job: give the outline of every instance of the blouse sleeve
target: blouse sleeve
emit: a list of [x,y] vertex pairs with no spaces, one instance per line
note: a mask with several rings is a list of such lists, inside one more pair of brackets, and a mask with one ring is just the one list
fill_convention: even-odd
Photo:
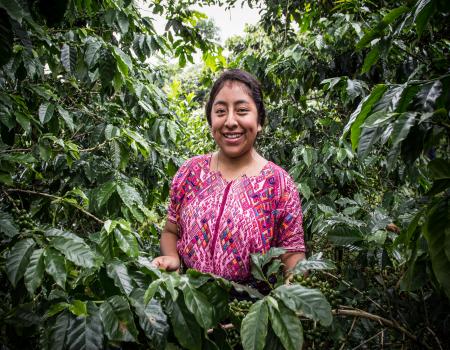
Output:
[[188,175],[190,171],[189,166],[191,162],[188,160],[180,167],[175,175],[172,180],[169,195],[169,203],[167,213],[167,220],[172,223],[176,224],[179,222],[180,208],[185,195],[185,188],[184,184]]
[[287,175],[285,188],[282,192],[277,208],[278,216],[277,224],[276,246],[283,248],[290,252],[305,252],[306,249],[304,241],[303,222],[301,203],[298,192],[294,182],[290,176],[286,174]]

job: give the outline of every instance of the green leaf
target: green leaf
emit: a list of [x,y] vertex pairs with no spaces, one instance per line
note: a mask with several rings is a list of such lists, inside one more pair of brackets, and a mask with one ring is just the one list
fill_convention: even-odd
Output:
[[30,256],[32,255],[35,243],[33,239],[24,239],[17,242],[11,249],[7,258],[6,265],[6,271],[8,278],[13,286],[15,288],[20,280],[22,278],[29,263]]
[[123,34],[126,34],[128,32],[129,26],[129,21],[127,16],[124,12],[120,11],[117,16],[117,20],[120,30]]
[[298,262],[292,270],[296,274],[302,274],[310,270],[324,270],[335,269],[336,267],[332,261],[324,258],[322,258],[322,253],[318,253],[313,255],[307,259],[302,260]]
[[123,230],[115,227],[114,232],[114,236],[117,243],[117,244],[122,251],[130,257],[135,258],[137,258],[139,254],[139,248],[138,243],[135,236],[129,231]]
[[105,128],[105,137],[108,141],[109,140],[116,137],[120,135],[120,129],[114,125],[108,124]]
[[93,250],[85,243],[83,239],[73,233],[56,229],[52,229],[45,232],[47,237],[51,237],[50,241],[50,245],[60,251],[67,259],[71,261],[78,266],[89,268],[96,266],[96,256]]
[[100,306],[100,315],[103,325],[105,333],[110,341],[137,342],[138,334],[128,302],[124,297],[115,295],[109,298]]
[[244,350],[261,350],[264,348],[265,340],[267,334],[268,322],[268,308],[267,303],[265,299],[256,302],[251,306],[248,313],[242,321],[240,333],[241,333],[242,345]]
[[398,154],[399,150],[400,143],[405,140],[409,133],[411,128],[415,125],[417,112],[405,112],[400,115],[398,119],[394,122],[391,137],[393,140],[392,145],[387,158],[388,163],[389,167],[392,167],[393,162]]
[[84,60],[88,67],[91,68],[97,63],[98,58],[98,54],[101,47],[102,46],[100,42],[96,41],[95,41],[90,38],[92,40],[88,40],[86,44],[86,48],[85,53]]
[[75,130],[75,125],[73,121],[72,117],[69,112],[60,106],[57,107],[57,108],[60,115],[62,117],[66,124],[72,132]]
[[439,158],[433,160],[428,164],[428,168],[430,175],[433,180],[439,180],[450,179],[450,161],[443,159]]
[[188,309],[195,317],[199,325],[204,329],[208,329],[213,327],[212,318],[212,311],[213,307],[210,303],[205,295],[193,287],[189,282],[190,281],[186,281],[180,285],[181,290],[182,288],[185,304]]
[[41,285],[44,273],[45,268],[44,263],[44,258],[43,249],[35,249],[30,257],[30,261],[27,268],[25,272],[24,281],[25,281],[25,285],[29,293],[33,295],[36,289]]
[[382,35],[385,28],[396,19],[401,15],[409,10],[409,8],[405,6],[401,6],[394,9],[387,13],[379,23],[373,28],[372,28],[366,33],[364,35],[356,45],[356,49],[359,50],[366,46],[369,43],[376,38]]
[[421,107],[422,110],[426,112],[433,112],[438,98],[442,95],[443,89],[443,83],[439,80],[437,80],[423,85],[419,92],[417,94],[417,99],[416,104]]
[[144,302],[146,306],[148,303],[154,296],[160,286],[164,281],[161,279],[157,279],[152,282],[147,289],[144,296]]
[[159,301],[155,300],[151,300],[151,302],[145,305],[143,300],[144,292],[140,289],[135,289],[131,296],[131,302],[139,319],[139,323],[145,335],[150,341],[156,349],[164,349],[170,327],[167,318]]
[[53,116],[54,110],[55,110],[55,106],[51,103],[49,103],[45,102],[40,105],[38,113],[41,124],[45,124],[50,121]]
[[119,48],[115,46],[113,47],[114,51],[113,52],[115,57],[117,61],[117,66],[122,74],[124,75],[122,76],[128,77],[129,70],[130,71],[132,71],[133,67],[133,65],[130,57],[126,54]]
[[377,43],[369,52],[366,56],[364,60],[363,66],[361,70],[361,74],[367,73],[374,64],[378,61],[380,53],[380,45]]
[[450,207],[448,199],[442,197],[430,210],[427,215],[425,224],[423,226],[423,233],[428,243],[429,250],[433,271],[436,277],[443,289],[446,295],[450,298],[450,243]]
[[31,124],[30,120],[31,120],[30,116],[19,111],[14,112],[14,114],[16,118],[16,120],[28,134],[31,132]]
[[352,146],[353,150],[355,150],[359,140],[359,136],[361,132],[360,128],[372,109],[374,105],[381,97],[387,89],[387,85],[381,84],[375,87],[370,95],[364,98],[360,103],[357,108],[352,114],[349,121],[345,127],[343,133],[344,137],[351,129],[351,134]]
[[103,342],[104,333],[99,311],[98,307],[91,302],[87,302],[87,317],[79,316],[71,323],[67,333],[67,342],[69,350],[87,350],[104,349]]
[[61,49],[61,62],[66,71],[70,73],[74,73],[77,58],[76,57],[77,52],[75,47],[69,46],[68,44],[64,44]]
[[70,312],[76,316],[80,316],[85,317],[87,316],[87,302],[85,301],[77,300],[73,300],[69,306],[68,308]]
[[177,298],[176,301],[171,301],[172,311],[170,314],[170,318],[172,326],[173,331],[181,346],[189,350],[201,350],[201,329],[196,321],[194,316],[190,313],[185,304],[183,298]]
[[48,274],[51,275],[57,284],[64,289],[67,276],[65,265],[65,260],[63,256],[53,248],[47,247],[44,252],[45,269]]
[[0,3],[0,8],[4,8],[10,17],[17,21],[21,23],[23,18],[26,17],[27,13],[25,9],[21,6],[20,2],[19,2],[15,0],[1,0]]
[[436,8],[436,2],[432,0],[421,0],[417,2],[413,20],[416,25],[416,30],[419,37],[421,36],[425,28],[428,23],[431,16],[434,12]]
[[[2,9],[0,9],[0,67],[9,62],[13,52],[14,35],[11,24],[6,12]],[[3,123],[5,119],[2,118],[1,118]],[[4,114],[0,112],[0,116]],[[12,128],[7,125],[10,130]],[[7,121],[5,124],[9,124]]]
[[269,312],[271,325],[274,332],[280,340],[286,350],[295,350],[302,349],[303,345],[303,329],[299,318],[293,311],[285,307],[283,303],[277,303],[277,308],[271,303],[269,303]]
[[132,291],[134,287],[130,276],[127,268],[124,263],[117,259],[114,259],[107,264],[107,273],[110,278],[114,280],[114,284],[121,290],[121,292],[128,296],[129,296]]
[[66,335],[69,327],[70,315],[66,310],[58,315],[51,326],[49,331],[50,333],[49,345],[51,350],[61,350],[65,349],[66,339]]
[[0,232],[11,238],[20,233],[14,223],[14,221],[12,217],[9,213],[1,211],[0,212]]
[[288,308],[295,312],[300,312],[305,316],[319,322],[324,326],[329,326],[332,322],[331,306],[323,295],[319,290],[307,288],[300,285],[282,285],[273,291],[274,296],[280,301],[284,303]]
[[104,206],[108,201],[111,196],[116,190],[116,183],[113,181],[109,181],[104,183],[95,191],[96,196],[95,196],[97,203],[98,208],[100,208]]
[[339,246],[343,246],[355,243],[361,241],[365,238],[364,237],[361,232],[357,229],[347,226],[339,225],[328,231],[327,236],[328,240],[332,243]]

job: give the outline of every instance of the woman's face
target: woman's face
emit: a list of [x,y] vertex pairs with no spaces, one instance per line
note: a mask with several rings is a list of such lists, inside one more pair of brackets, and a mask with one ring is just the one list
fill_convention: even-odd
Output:
[[215,141],[224,155],[230,158],[236,158],[247,155],[252,149],[258,132],[261,131],[261,126],[258,121],[258,113],[257,108],[253,99],[248,92],[248,88],[242,83],[234,81],[227,81],[215,97],[212,107],[211,114],[211,130]]

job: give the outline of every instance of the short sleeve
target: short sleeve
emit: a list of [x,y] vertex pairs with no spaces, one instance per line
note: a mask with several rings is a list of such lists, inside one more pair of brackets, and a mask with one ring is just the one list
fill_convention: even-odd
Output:
[[294,182],[290,176],[286,174],[284,190],[283,188],[280,199],[277,206],[278,217],[277,221],[276,246],[283,248],[290,252],[305,252],[306,250],[304,239],[302,210],[300,198]]
[[180,167],[175,175],[172,180],[169,195],[169,203],[167,213],[167,220],[172,223],[176,224],[179,222],[180,208],[184,198],[185,194],[185,188],[184,184],[190,171],[189,167],[190,167],[191,160],[188,160]]

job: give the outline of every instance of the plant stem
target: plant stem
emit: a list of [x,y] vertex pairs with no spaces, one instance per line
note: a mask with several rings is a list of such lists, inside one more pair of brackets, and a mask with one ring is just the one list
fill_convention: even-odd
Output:
[[[62,197],[57,196],[45,193],[30,190],[16,189],[8,189],[5,191],[10,192],[17,192],[31,194],[37,195],[62,201],[65,199]],[[98,218],[91,213],[85,210],[85,209],[78,205],[73,203],[68,202],[64,202],[76,208],[88,216],[96,221],[101,224],[104,224],[104,221]]]
[[380,323],[388,327],[395,329],[403,334],[412,340],[418,343],[427,349],[433,349],[427,344],[423,343],[414,335],[404,327],[400,325],[394,320],[390,320],[385,318],[362,310],[351,308],[347,308],[343,309],[337,309],[332,311],[334,315],[339,315],[357,317],[361,317],[375,321]]

